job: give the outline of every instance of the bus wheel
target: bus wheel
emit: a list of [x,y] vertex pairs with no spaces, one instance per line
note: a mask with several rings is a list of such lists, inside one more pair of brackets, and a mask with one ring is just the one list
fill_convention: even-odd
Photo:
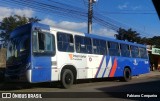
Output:
[[123,81],[127,82],[131,80],[131,72],[129,68],[125,68],[123,74],[122,81]]
[[73,84],[74,80],[74,77],[72,71],[69,69],[64,69],[62,72],[61,79],[62,87],[65,88],[71,88],[69,87]]

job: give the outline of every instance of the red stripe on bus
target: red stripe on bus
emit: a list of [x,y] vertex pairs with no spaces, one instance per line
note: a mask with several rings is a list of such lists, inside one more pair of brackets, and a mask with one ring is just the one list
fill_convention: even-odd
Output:
[[114,77],[115,72],[117,67],[117,59],[115,57],[114,61],[111,71],[109,77]]

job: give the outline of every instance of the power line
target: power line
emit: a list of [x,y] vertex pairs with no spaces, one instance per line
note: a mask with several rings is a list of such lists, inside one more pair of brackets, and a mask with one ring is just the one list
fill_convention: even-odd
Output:
[[81,19],[83,15],[83,18],[87,17],[87,12],[85,15],[85,13],[81,11],[77,11],[72,9],[67,9],[60,7],[50,5],[46,4],[48,5],[45,4],[33,1],[29,2],[31,1],[24,1],[26,2],[20,1],[15,1],[17,0],[12,1],[8,1],[6,0],[1,2],[8,3],[16,5],[20,5],[22,7],[26,6],[31,8],[39,12],[41,12],[45,13],[44,10],[48,12],[49,13],[53,13],[51,14],[57,13],[63,15],[65,15],[65,17],[67,13],[67,16],[75,17],[77,18],[77,17]]
[[126,29],[132,28],[133,29],[139,32],[140,34],[141,32],[140,36],[150,36],[150,34],[145,32],[132,27],[130,26],[129,28],[129,25],[124,24],[111,18],[107,17],[106,17],[102,15],[97,12],[93,13],[95,14],[93,20],[94,18],[94,21],[100,24],[105,27],[111,28],[113,30],[117,31],[120,27]]
[[85,7],[89,7],[88,6],[85,0],[83,0],[83,3]]
[[[69,16],[70,17],[78,19],[86,20],[87,18],[87,14],[85,10],[86,9],[77,8],[79,7],[71,6],[66,4],[60,3],[56,1],[50,0],[48,0],[53,2],[39,2],[34,0],[32,1],[24,0],[18,1],[20,0],[4,0],[0,2],[11,4],[14,5],[16,5],[23,7],[26,6],[31,8],[39,12],[49,14],[47,13],[52,14],[57,13],[55,14],[61,15],[65,17]],[[105,27],[110,28],[117,31],[120,27],[124,28],[128,28],[126,29],[130,28],[126,25],[112,19],[104,16],[103,15],[96,12],[94,12],[93,19],[93,21]],[[143,34],[142,32],[141,34]],[[48,4],[49,3],[51,4]]]
[[155,14],[157,13],[151,12],[101,12],[101,14]]

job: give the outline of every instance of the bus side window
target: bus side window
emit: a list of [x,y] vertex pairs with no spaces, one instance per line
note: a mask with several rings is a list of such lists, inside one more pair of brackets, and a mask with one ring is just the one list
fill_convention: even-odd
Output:
[[114,56],[120,56],[119,47],[117,42],[114,42],[108,41],[108,45],[109,55]]
[[130,57],[130,54],[129,45],[125,44],[120,44],[121,54],[121,56],[128,57]]
[[92,48],[91,39],[87,37],[85,37],[84,41],[86,48],[86,53],[87,53],[91,54],[92,52]]
[[66,33],[58,32],[57,35],[58,45],[58,49],[59,51],[68,52],[74,52],[74,48],[73,39],[73,35]]
[[45,39],[46,37],[46,43],[45,46],[46,44],[45,50],[48,51],[53,51],[53,36],[50,34],[46,34],[45,37],[46,35]]
[[146,59],[148,58],[147,52],[146,48],[139,48],[140,50],[140,57]]
[[139,50],[137,46],[131,46],[131,54],[133,58],[138,58],[139,56]]
[[93,50],[94,54],[106,55],[105,54],[107,53],[106,42],[107,41],[97,39],[93,39]]
[[79,36],[75,36],[75,42],[76,52],[79,53],[80,53],[81,41],[81,37]]
[[79,53],[87,53],[91,54],[92,52],[91,39],[87,37],[80,36],[76,35],[75,38],[75,42],[76,46],[75,44],[76,48],[76,52]]
[[38,37],[39,45],[39,50],[45,50],[45,45],[44,47],[45,43],[45,35],[42,33],[38,33]]
[[34,44],[33,47],[33,52],[37,52],[38,50],[38,41],[37,36],[38,36],[37,32],[33,32],[33,39],[32,39]]
[[102,40],[100,40],[100,44],[99,51],[100,49],[100,54],[103,55],[107,54],[107,52],[106,41]]
[[80,46],[80,53],[86,53],[86,46],[84,40],[85,42],[84,37],[81,37]]
[[69,34],[66,34],[66,39],[67,37],[66,42],[66,47],[67,45],[66,50],[68,52],[74,52],[74,46],[73,39],[73,35]]
[[54,55],[55,54],[55,50],[54,46],[55,48],[54,43],[54,36],[51,34],[43,32],[33,32],[33,42],[32,46],[33,44],[33,49],[34,55]]
[[95,54],[99,54],[99,48],[98,50],[99,41],[97,39],[93,39],[93,53]]

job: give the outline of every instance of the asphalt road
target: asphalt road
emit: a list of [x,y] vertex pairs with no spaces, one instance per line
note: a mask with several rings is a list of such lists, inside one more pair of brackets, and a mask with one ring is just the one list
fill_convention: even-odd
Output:
[[[110,100],[119,101],[125,101],[142,100],[146,101],[147,100],[151,101],[156,100],[158,101],[160,97],[160,72],[151,72],[150,74],[142,75],[135,77],[129,82],[121,82],[115,79],[111,79],[93,80],[84,80],[78,81],[78,83],[74,85],[69,89],[62,89],[58,83],[41,83],[37,84],[19,83],[9,83],[5,84],[1,83],[0,86],[0,92],[14,93],[19,94],[40,94],[44,98],[42,99],[38,99],[38,101],[48,100],[53,101],[53,100],[58,101],[73,101],[71,100],[78,101],[83,101],[87,100],[87,101],[91,100],[98,101],[112,101]],[[4,100],[6,101],[8,100],[17,101],[17,99],[4,99],[0,99],[0,100]],[[27,99],[18,99],[19,100],[29,100]],[[29,99],[32,100],[37,100],[35,99]],[[132,97],[135,96],[137,97]]]

